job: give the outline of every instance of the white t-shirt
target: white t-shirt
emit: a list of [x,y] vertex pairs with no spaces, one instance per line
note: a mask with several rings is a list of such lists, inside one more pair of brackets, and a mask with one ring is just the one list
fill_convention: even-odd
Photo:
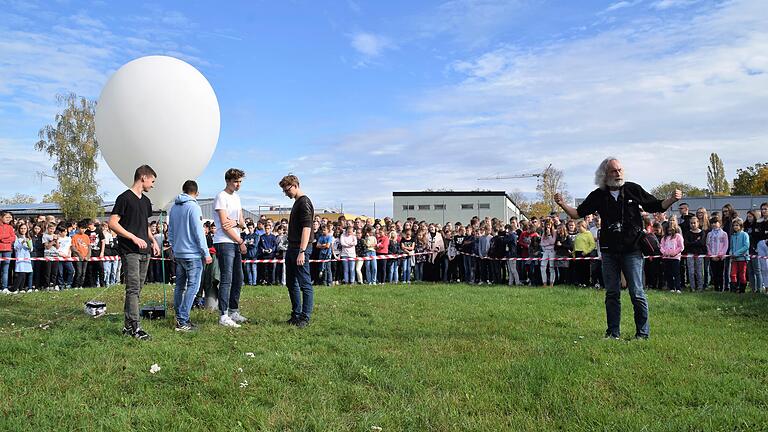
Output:
[[58,249],[58,253],[60,257],[71,257],[71,243],[72,245],[71,237],[66,236],[64,237],[59,237]]
[[[242,209],[239,195],[235,192],[229,194],[225,191],[221,191],[216,197],[214,204],[214,222],[217,228],[216,232],[213,239],[213,243],[235,243],[225,232],[223,225],[217,210],[224,210],[229,219],[236,223],[239,221],[240,213]],[[240,236],[240,229],[235,226],[234,231]]]

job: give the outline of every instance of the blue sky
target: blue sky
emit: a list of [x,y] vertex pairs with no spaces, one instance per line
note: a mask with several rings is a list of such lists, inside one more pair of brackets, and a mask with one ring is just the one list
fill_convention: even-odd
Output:
[[[608,154],[622,158],[630,178],[650,188],[664,181],[678,180],[705,187],[709,153],[716,150],[724,160],[730,178],[741,167],[768,160],[768,11],[763,0],[713,1],[679,0],[572,1],[520,0],[379,1],[119,2],[87,1],[0,1],[0,171],[1,197],[18,192],[40,197],[55,187],[51,179],[36,180],[33,173],[51,167],[46,157],[33,149],[39,128],[53,121],[57,108],[54,95],[68,90],[95,100],[110,75],[124,63],[145,55],[162,54],[178,57],[198,68],[214,86],[221,109],[221,134],[215,154],[199,181],[203,196],[211,196],[223,187],[223,171],[234,165],[249,173],[240,194],[247,209],[263,204],[289,204],[275,184],[289,170],[297,174],[317,207],[343,207],[347,211],[372,214],[375,201],[378,215],[391,214],[391,191],[448,188],[456,190],[482,188],[535,193],[535,180],[480,182],[476,177],[533,172],[550,165],[563,170],[569,194],[583,197],[591,190],[594,167]],[[107,200],[125,189],[103,162],[98,177]]]

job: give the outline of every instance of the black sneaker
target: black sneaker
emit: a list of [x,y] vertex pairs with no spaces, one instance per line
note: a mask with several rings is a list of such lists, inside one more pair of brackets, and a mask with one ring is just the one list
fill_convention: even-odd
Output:
[[122,335],[125,336],[133,336],[133,330],[126,327],[125,326],[122,330]]
[[198,330],[197,326],[191,323],[186,323],[182,324],[177,322],[175,327],[175,331],[180,332],[195,332]]
[[140,340],[151,340],[151,336],[142,329],[140,328],[133,333],[133,337]]
[[303,319],[299,319],[294,325],[298,328],[304,328],[308,326],[309,326],[309,320]]
[[296,325],[298,323],[299,319],[300,318],[292,316],[289,320],[286,321],[286,324],[292,325]]

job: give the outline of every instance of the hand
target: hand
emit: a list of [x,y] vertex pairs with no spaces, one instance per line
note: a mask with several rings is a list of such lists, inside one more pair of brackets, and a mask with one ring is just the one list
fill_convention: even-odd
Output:
[[682,197],[682,192],[680,189],[676,189],[675,191],[670,194],[670,198],[672,198],[676,201],[680,200]]
[[136,246],[140,249],[146,249],[147,247],[147,243],[142,239],[138,237],[134,237],[132,240]]
[[554,195],[554,199],[555,203],[561,206],[562,206],[563,202],[564,202],[563,197],[561,193],[557,193]]
[[210,256],[206,256],[205,259],[205,264],[208,265],[212,263],[212,257]]
[[296,259],[297,266],[303,266],[305,263],[305,253],[301,251],[297,257],[297,261]]
[[156,255],[160,255],[160,249],[155,241],[154,243],[153,241],[152,250],[153,254]]
[[247,253],[247,249],[245,243],[240,243],[239,248],[241,255],[245,255]]

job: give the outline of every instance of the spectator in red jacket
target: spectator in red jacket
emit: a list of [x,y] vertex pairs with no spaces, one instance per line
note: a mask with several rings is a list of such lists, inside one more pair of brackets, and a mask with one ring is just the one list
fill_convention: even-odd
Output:
[[5,290],[9,290],[8,277],[10,262],[11,261],[3,259],[11,258],[12,254],[12,246],[16,239],[15,231],[11,223],[12,217],[11,212],[4,211],[0,213],[0,257],[4,260],[0,260],[0,289]]

